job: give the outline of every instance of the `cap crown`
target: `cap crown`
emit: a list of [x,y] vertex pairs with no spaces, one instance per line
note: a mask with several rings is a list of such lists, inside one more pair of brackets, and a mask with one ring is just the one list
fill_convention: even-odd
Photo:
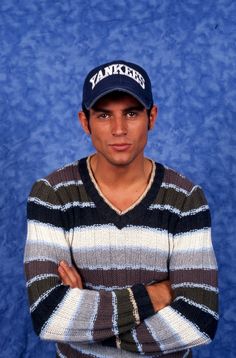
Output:
[[140,66],[136,64],[119,60],[111,62],[99,66],[90,71],[85,80],[83,88],[83,94],[82,105],[89,109],[93,106],[98,99],[111,92],[116,91],[122,91],[131,94],[147,108],[151,107],[153,103],[151,84],[150,80],[145,70]]

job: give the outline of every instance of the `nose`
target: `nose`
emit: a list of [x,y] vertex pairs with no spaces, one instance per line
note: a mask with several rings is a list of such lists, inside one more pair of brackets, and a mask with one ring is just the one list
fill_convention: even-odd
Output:
[[123,116],[116,116],[115,118],[114,116],[111,122],[111,131],[113,136],[122,136],[127,134],[127,122]]

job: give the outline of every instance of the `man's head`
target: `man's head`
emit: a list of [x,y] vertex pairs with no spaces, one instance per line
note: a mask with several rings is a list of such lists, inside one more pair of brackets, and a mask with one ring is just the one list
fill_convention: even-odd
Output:
[[150,80],[147,74],[140,66],[122,61],[116,61],[98,67],[91,71],[86,77],[83,90],[82,110],[79,114],[81,124],[85,132],[90,135],[94,146],[98,153],[114,164],[123,165],[133,161],[137,156],[142,155],[146,144],[148,130],[153,128],[157,114],[157,107],[153,104],[153,100]]

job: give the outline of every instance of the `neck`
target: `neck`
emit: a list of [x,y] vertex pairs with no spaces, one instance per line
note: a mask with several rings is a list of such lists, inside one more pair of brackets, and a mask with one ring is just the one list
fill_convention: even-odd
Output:
[[144,158],[143,153],[133,161],[126,165],[115,165],[109,162],[108,162],[97,153],[90,158],[90,166],[92,170],[94,176],[96,180],[99,185],[103,184],[109,187],[116,187],[114,188],[123,187],[127,187],[132,185],[138,182],[143,182],[148,183],[149,178],[152,170],[152,165],[151,161],[146,158]]

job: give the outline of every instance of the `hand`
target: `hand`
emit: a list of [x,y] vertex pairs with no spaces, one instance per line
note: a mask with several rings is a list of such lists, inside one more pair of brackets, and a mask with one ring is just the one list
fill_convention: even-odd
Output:
[[58,268],[58,272],[62,281],[63,284],[66,285],[70,286],[72,288],[78,288],[82,289],[83,287],[81,277],[77,271],[73,266],[69,266],[69,264],[65,261],[61,261],[59,264]]
[[152,302],[155,312],[156,312],[167,306],[172,302],[173,298],[173,294],[169,280],[166,280],[161,282],[152,284],[146,286],[147,291]]

